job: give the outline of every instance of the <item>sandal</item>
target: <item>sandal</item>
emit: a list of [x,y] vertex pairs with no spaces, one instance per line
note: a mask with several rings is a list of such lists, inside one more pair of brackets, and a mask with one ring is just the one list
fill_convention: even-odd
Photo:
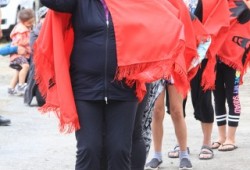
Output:
[[232,144],[222,144],[218,149],[218,151],[232,151],[238,148],[236,145]]
[[202,160],[208,160],[213,158],[214,156],[214,154],[212,148],[208,146],[204,145],[201,147],[200,155],[199,153],[199,159]]
[[211,148],[214,149],[218,149],[222,144],[219,142],[213,142]]
[[[168,157],[171,158],[179,158],[179,152],[180,148],[179,150],[179,145],[176,145],[172,151],[168,152]],[[188,146],[187,149],[189,155],[190,153],[189,147]]]

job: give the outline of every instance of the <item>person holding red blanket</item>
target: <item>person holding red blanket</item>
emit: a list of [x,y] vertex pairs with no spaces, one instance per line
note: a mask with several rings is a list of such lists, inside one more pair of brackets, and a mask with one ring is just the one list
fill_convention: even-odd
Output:
[[[236,132],[239,122],[241,112],[241,108],[239,96],[239,85],[243,84],[242,78],[249,64],[250,59],[249,55],[250,47],[250,18],[249,1],[245,0],[229,0],[229,8],[231,13],[230,22],[230,28],[225,41],[217,56],[218,60],[217,66],[216,83],[216,87],[214,91],[216,119],[219,133],[218,141],[214,142],[213,148],[218,148],[219,151],[231,151],[237,148],[235,137]],[[227,113],[225,104],[227,100],[228,107],[228,115]]]
[[[138,102],[142,100],[146,92],[146,84],[161,79],[169,79],[173,75],[177,89],[184,97],[189,89],[185,63],[175,64],[176,60],[185,48],[185,43],[183,35],[183,25],[171,10],[171,5],[165,1],[142,1],[128,0],[124,1],[110,0],[41,0],[42,4],[50,8],[47,15],[39,36],[34,47],[34,60],[36,67],[36,79],[42,94],[46,97],[46,102],[40,110],[44,112],[54,111],[60,119],[60,131],[71,132],[75,130],[77,143],[76,170],[100,170],[102,149],[105,148],[107,158],[106,162],[109,170],[131,170],[131,154],[132,136]],[[102,136],[105,131],[105,137]]]

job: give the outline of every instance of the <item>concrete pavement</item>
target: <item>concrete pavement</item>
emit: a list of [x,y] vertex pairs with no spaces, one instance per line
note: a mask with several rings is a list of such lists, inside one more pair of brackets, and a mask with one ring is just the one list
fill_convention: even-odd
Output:
[[[23,103],[23,97],[9,96],[7,93],[7,88],[13,73],[11,69],[8,66],[9,62],[8,58],[0,58],[0,115],[11,119],[12,123],[11,126],[0,127],[0,170],[73,170],[75,161],[75,147],[76,143],[74,134],[60,134],[57,125],[58,122],[54,115],[41,115],[37,110],[35,98],[33,102],[35,106],[31,107],[27,106]],[[244,84],[240,89],[240,96],[242,107],[242,114],[236,137],[238,149],[232,152],[223,152],[215,151],[214,159],[206,161],[202,161],[197,158],[200,151],[202,140],[202,134],[200,126],[200,123],[193,118],[193,111],[189,98],[186,111],[187,115],[186,119],[188,128],[188,145],[190,148],[191,154],[191,158],[193,165],[193,170],[250,170],[250,143],[250,124],[250,75],[249,72],[245,78]],[[178,170],[178,159],[171,159],[167,157],[167,152],[172,149],[176,143],[173,126],[169,116],[167,114],[164,121],[164,126],[165,128],[163,146],[164,160],[161,170]],[[216,126],[214,126],[213,133],[213,140],[216,140],[218,135]],[[152,150],[149,155],[149,159],[151,158]]]

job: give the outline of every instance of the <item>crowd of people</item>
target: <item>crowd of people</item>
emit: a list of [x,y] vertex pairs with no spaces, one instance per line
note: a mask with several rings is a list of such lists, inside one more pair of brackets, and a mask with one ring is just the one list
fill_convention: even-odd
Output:
[[[47,10],[40,17],[39,28],[31,30],[31,26],[34,22],[34,14],[27,9],[20,12],[20,21],[11,34],[12,42],[8,47],[8,52],[13,51],[10,58],[10,67],[18,70],[7,92],[12,95],[16,91],[23,94],[29,86],[25,84],[25,78],[30,65],[27,59],[31,57],[35,72],[32,76],[47,102],[38,109],[42,112],[54,111],[60,120],[60,132],[75,132],[77,144],[75,170],[99,170],[103,169],[116,170],[130,170],[157,169],[162,163],[163,120],[165,113],[165,106],[172,119],[176,137],[176,145],[168,154],[168,158],[179,158],[179,170],[188,170],[193,168],[188,144],[185,106],[190,91],[192,104],[194,112],[194,118],[200,122],[203,137],[199,155],[200,160],[214,159],[214,149],[221,151],[232,151],[237,149],[236,132],[239,123],[241,110],[239,95],[239,87],[243,82],[243,77],[249,67],[250,57],[250,0],[175,0],[143,1],[89,0],[82,1],[72,0],[40,0],[44,6],[41,11]],[[215,118],[217,124],[219,137],[216,141],[212,141],[212,129]],[[152,143],[154,154],[150,161],[145,163]],[[8,120],[0,117],[0,123]],[[31,39],[34,30],[36,39]],[[20,25],[25,28],[18,32]],[[17,42],[20,37],[23,42]],[[211,99],[214,95],[214,105]]]

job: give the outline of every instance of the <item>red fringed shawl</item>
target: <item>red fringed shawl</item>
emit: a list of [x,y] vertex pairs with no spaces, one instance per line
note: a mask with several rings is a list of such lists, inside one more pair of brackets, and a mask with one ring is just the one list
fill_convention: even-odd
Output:
[[[243,1],[241,0],[230,0],[230,3],[229,1],[231,15],[230,22],[230,29],[225,42],[224,43],[221,49],[218,53],[218,55],[221,61],[231,67],[241,72],[241,79],[242,81],[242,77],[246,71],[247,67],[249,64],[250,59],[249,55],[250,47],[250,11]],[[239,20],[237,19],[241,14],[242,16]]]
[[[177,74],[176,78],[181,80],[174,80],[183,84],[177,84],[177,87],[185,96],[188,90],[188,85],[187,78],[181,79],[186,76],[184,71],[182,72],[174,69],[175,60],[183,53],[184,47],[183,25],[169,9],[172,8],[169,3],[165,3],[165,1],[152,1],[147,0],[141,1],[127,0],[122,2],[115,0],[106,0],[107,5],[112,17],[114,25],[116,42],[118,66],[117,70],[116,79],[120,80],[125,78],[128,85],[136,84],[136,93],[139,100],[142,100],[146,91],[145,83],[164,78],[169,78],[172,73]],[[80,128],[69,75],[69,62],[73,41],[73,32],[70,26],[70,15],[49,11],[46,18],[40,34],[35,44],[34,58],[36,67],[36,78],[42,93],[46,98],[46,104],[40,109],[44,112],[50,111],[55,111],[60,119],[60,131],[71,132]],[[179,66],[180,70],[186,70],[185,63]]]
[[229,15],[230,17],[228,2],[227,0],[202,0],[203,6],[203,19],[202,24],[203,24],[206,31],[210,36],[211,34],[212,41],[207,53],[207,55],[208,61],[203,73],[201,85],[202,85],[204,90],[210,89],[214,89],[215,87],[215,82],[216,72],[215,68],[216,60],[216,55],[226,38],[230,22],[229,21]]
[[[180,65],[181,67],[183,64],[184,61],[187,69],[186,72],[190,70],[188,69],[191,67],[191,63],[193,59],[197,57],[197,44],[196,33],[194,29],[190,14],[188,9],[183,1],[184,0],[169,0],[169,2],[179,10],[179,12],[177,16],[182,22],[184,24],[184,28],[185,42],[185,50],[183,54],[185,56],[180,56],[176,61],[175,68],[178,69]],[[188,73],[188,78],[190,81],[195,74],[195,72],[190,73],[189,71]],[[184,58],[185,60],[182,59]]]

